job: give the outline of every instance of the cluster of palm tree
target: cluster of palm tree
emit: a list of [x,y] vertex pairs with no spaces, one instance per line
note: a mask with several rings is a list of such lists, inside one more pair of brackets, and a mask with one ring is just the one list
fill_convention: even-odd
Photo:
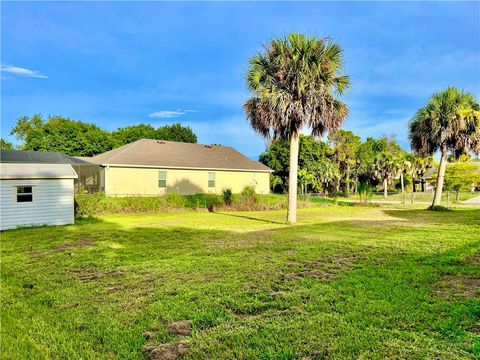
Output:
[[[252,97],[245,102],[244,107],[248,119],[253,129],[264,137],[276,139],[286,139],[290,140],[289,193],[287,219],[287,223],[296,223],[297,174],[300,130],[307,128],[311,130],[312,135],[321,137],[327,134],[333,134],[339,129],[349,112],[348,106],[339,99],[349,88],[350,78],[342,73],[342,48],[328,38],[317,38],[297,33],[292,33],[282,38],[273,39],[263,50],[250,59],[246,79]],[[419,155],[431,156],[437,151],[442,152],[433,206],[440,204],[443,180],[448,152],[480,151],[480,120],[478,103],[472,95],[451,87],[444,91],[433,96],[425,107],[420,109],[410,123],[410,137],[413,150]],[[417,172],[423,169],[421,165],[407,159],[395,159],[390,156],[382,156],[375,160],[375,173],[384,183],[384,189],[386,193],[388,181],[398,175],[402,178],[407,171]],[[306,174],[300,173],[302,182]]]
[[433,202],[432,206],[440,206],[448,155],[452,153],[459,154],[471,152],[480,153],[480,105],[473,95],[453,87],[448,87],[447,89],[433,95],[425,106],[419,109],[409,124],[412,149],[421,155],[433,155],[436,151],[440,152],[440,159]]

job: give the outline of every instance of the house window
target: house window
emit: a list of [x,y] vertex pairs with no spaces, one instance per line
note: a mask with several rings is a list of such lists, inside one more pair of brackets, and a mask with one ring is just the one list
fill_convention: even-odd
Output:
[[17,186],[16,189],[16,200],[18,203],[23,202],[33,202],[33,187],[31,186]]
[[158,187],[161,188],[166,188],[167,184],[167,171],[159,171],[158,178]]
[[208,172],[208,187],[210,188],[214,188],[215,186],[215,172]]

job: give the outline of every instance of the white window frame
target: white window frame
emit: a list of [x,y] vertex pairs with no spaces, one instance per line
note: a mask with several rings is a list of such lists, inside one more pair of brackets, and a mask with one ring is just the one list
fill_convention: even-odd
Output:
[[[208,172],[208,188],[215,188],[216,186],[216,173],[214,172]],[[211,182],[213,182],[212,186],[211,183]],[[214,179],[211,179],[212,178]]]
[[[21,184],[23,185],[14,185],[13,188],[14,189],[13,194],[14,198],[14,202],[18,204],[30,204],[35,202],[35,185],[25,184]],[[25,195],[30,195],[32,196],[32,200],[30,201],[18,201],[18,197],[19,195],[22,196],[22,194]],[[30,187],[31,189],[31,193],[18,193],[18,188],[24,188],[26,187]]]
[[[158,175],[157,184],[158,188],[163,188],[161,189],[167,188],[167,186],[168,172],[165,170],[159,170]],[[165,186],[160,186],[160,181],[165,181]],[[165,174],[165,178],[163,179],[161,178],[161,174]]]

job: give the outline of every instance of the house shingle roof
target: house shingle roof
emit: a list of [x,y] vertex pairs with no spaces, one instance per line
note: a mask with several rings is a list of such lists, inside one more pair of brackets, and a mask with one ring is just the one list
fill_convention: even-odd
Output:
[[98,164],[141,166],[149,166],[175,168],[218,169],[241,170],[270,172],[271,169],[257,161],[251,160],[239,152],[232,148],[227,146],[207,145],[168,141],[147,139],[142,139],[137,141],[95,156],[88,160]]

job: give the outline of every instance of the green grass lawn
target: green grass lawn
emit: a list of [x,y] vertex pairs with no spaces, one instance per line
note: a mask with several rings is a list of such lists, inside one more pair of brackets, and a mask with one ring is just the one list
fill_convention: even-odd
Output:
[[[480,357],[480,209],[460,209],[444,212],[431,212],[426,210],[325,206],[300,209],[298,226],[284,226],[285,211],[232,213],[185,212],[181,213],[103,216],[97,221],[81,221],[72,226],[23,229],[4,232],[1,236],[1,359],[142,359],[142,347],[148,344],[174,343],[182,339],[189,341],[188,359],[472,359]],[[183,337],[169,333],[166,326],[177,320],[193,320],[193,332]],[[153,339],[145,340],[144,332],[153,332]]]

